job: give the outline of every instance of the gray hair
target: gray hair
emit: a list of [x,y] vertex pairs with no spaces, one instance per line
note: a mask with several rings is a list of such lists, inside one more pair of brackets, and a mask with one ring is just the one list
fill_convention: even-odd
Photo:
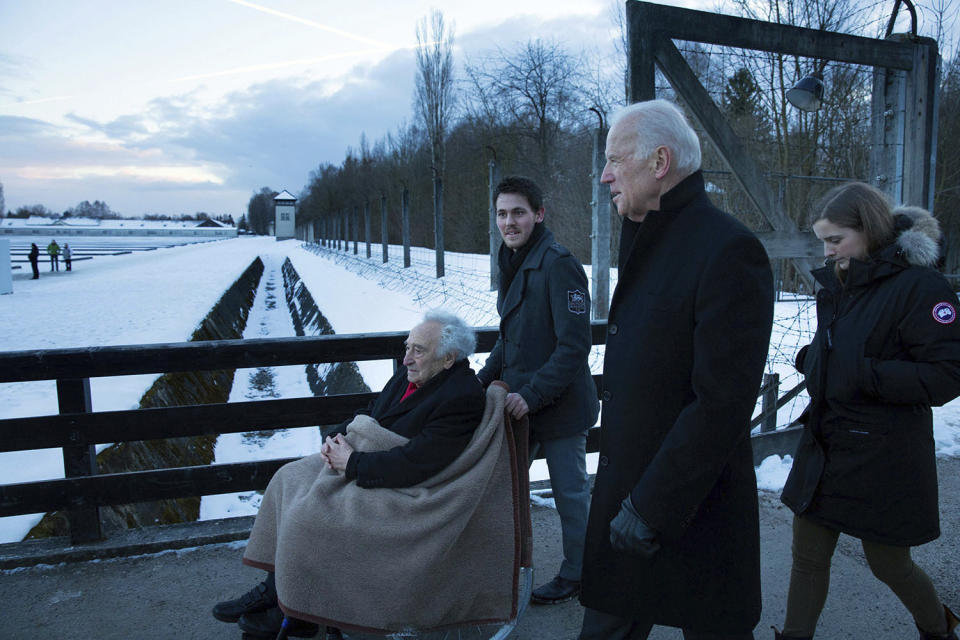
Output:
[[441,328],[440,338],[437,347],[437,357],[442,357],[448,354],[453,354],[456,361],[464,360],[475,352],[476,344],[476,336],[474,330],[460,318],[452,313],[441,309],[435,309],[427,312],[424,317],[423,322],[431,322],[439,324]]
[[681,177],[686,177],[699,169],[701,165],[701,149],[699,139],[685,116],[675,104],[665,100],[658,99],[631,104],[620,108],[611,115],[610,122],[611,128],[622,120],[630,120],[636,143],[635,159],[644,159],[650,156],[658,146],[667,146],[672,154],[674,168]]

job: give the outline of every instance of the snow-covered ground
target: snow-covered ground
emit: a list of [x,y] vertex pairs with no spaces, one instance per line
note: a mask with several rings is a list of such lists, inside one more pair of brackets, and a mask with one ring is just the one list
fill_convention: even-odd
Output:
[[[489,290],[489,257],[482,255],[447,253],[445,278],[434,279],[433,251],[414,248],[412,268],[402,269],[402,247],[390,246],[390,262],[381,264],[379,244],[372,247],[372,259],[366,259],[363,243],[358,253],[307,247],[296,241],[276,242],[273,238],[244,237],[119,256],[101,256],[75,264],[74,272],[51,274],[42,267],[40,280],[29,280],[29,274],[15,272],[13,294],[0,297],[0,351],[186,341],[216,301],[258,255],[266,267],[247,327],[245,337],[294,336],[283,293],[280,265],[288,256],[333,329],[339,334],[405,330],[413,326],[427,309],[444,306],[476,326],[497,325],[496,293]],[[222,435],[215,450],[217,463],[314,453],[320,445],[316,428],[261,434]],[[781,373],[783,392],[799,382],[790,364],[799,345],[807,342],[815,326],[811,303],[805,299],[779,302],[768,371]],[[238,370],[230,400],[310,395],[302,367],[285,367],[266,370]],[[57,412],[54,382],[0,384],[0,418],[52,414]],[[0,484],[63,477],[59,449],[0,454]],[[156,375],[92,379],[91,384],[94,411],[135,408]],[[960,456],[960,400],[934,411],[938,454]],[[255,493],[205,497],[200,508],[203,518],[254,513],[259,503]],[[772,490],[781,488],[791,461],[772,456],[757,469],[760,487]],[[38,514],[0,519],[0,543],[20,539],[39,518]],[[380,390],[393,371],[390,361],[358,363],[361,372],[370,388]],[[805,401],[803,395],[783,409],[778,420],[782,426],[797,416]],[[596,373],[602,369],[602,347],[596,347],[590,363]],[[532,478],[547,477],[542,464],[531,470]],[[481,354],[473,359],[478,366],[486,356]],[[596,454],[587,461],[594,470]],[[611,273],[611,291],[617,274]]]

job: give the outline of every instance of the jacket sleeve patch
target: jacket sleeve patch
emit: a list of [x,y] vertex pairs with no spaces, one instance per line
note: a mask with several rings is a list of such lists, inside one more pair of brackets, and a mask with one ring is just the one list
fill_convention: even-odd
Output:
[[957,316],[954,306],[948,302],[943,301],[936,304],[932,310],[932,316],[938,323],[945,324],[950,324],[954,322]]
[[567,301],[568,311],[575,314],[581,314],[586,313],[586,298],[585,293],[579,290],[568,290],[567,295]]

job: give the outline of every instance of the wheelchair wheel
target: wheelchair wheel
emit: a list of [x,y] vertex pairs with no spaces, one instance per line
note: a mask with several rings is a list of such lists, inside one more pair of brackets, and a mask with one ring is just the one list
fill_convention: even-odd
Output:
[[513,631],[520,617],[525,611],[529,603],[533,584],[533,569],[529,567],[521,567],[519,578],[518,593],[518,610],[516,618],[502,623],[479,625],[471,625],[438,631],[422,632],[415,630],[405,630],[391,633],[385,636],[365,633],[343,632],[344,640],[505,640]]

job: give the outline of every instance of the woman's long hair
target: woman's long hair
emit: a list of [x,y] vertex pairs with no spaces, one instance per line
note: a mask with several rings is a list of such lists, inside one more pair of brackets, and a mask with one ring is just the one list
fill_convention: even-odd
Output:
[[820,200],[814,209],[816,216],[813,222],[826,220],[838,226],[853,229],[863,234],[866,242],[868,259],[892,241],[895,235],[894,220],[890,201],[882,191],[868,184],[860,182],[852,182],[835,187],[827,192]]

